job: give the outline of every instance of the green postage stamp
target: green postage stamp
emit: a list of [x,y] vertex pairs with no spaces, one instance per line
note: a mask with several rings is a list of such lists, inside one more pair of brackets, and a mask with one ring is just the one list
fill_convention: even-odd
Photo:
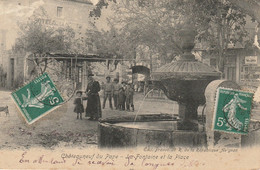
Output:
[[30,83],[22,87],[11,94],[14,101],[20,111],[28,124],[31,124],[45,115],[51,111],[57,108],[60,104],[64,102],[64,100],[58,91],[53,82],[50,78],[47,73],[44,73],[30,82]]
[[217,93],[215,104],[214,117],[213,126],[213,130],[221,131],[240,134],[247,134],[250,120],[251,107],[252,105],[253,93],[236,90],[229,89],[223,88],[218,88]]

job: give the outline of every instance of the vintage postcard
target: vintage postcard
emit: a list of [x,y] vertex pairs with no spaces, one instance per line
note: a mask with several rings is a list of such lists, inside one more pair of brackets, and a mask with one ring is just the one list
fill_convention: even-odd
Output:
[[180,169],[260,169],[260,47],[259,42],[260,0],[191,0],[187,1],[171,0],[0,0],[0,154],[0,169],[79,169],[138,170],[149,169],[153,170]]

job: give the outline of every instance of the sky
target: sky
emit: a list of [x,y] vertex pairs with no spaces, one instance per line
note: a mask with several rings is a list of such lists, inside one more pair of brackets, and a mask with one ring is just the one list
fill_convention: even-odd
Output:
[[91,1],[95,6],[96,4],[99,0],[91,0]]
[[35,10],[36,9],[40,8],[38,7],[44,4],[44,1],[42,0],[37,1],[33,2],[30,6],[20,6],[18,4],[16,8],[14,8],[12,3],[10,3],[9,5],[1,6],[0,4],[0,15],[5,15],[14,14],[21,17],[28,17],[32,15]]

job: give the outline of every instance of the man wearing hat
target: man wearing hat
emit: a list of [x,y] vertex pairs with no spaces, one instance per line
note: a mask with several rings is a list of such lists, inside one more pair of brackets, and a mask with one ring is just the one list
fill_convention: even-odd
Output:
[[100,85],[98,81],[95,81],[93,77],[94,76],[92,73],[88,75],[88,84],[87,86],[86,93],[88,97],[88,99],[86,111],[86,117],[90,117],[89,121],[90,120],[97,120],[102,117],[101,104],[99,94],[98,92],[100,91]]
[[106,101],[108,97],[109,103],[109,105],[111,109],[113,109],[112,102],[112,98],[114,87],[113,88],[113,83],[111,81],[111,77],[109,76],[106,77],[106,82],[104,86],[104,94],[103,109],[105,108]]
[[113,96],[114,102],[114,106],[116,109],[117,111],[118,107],[119,93],[119,89],[122,87],[120,83],[119,85],[119,81],[116,77],[114,80],[114,85],[113,83],[114,88],[113,86],[114,90]]
[[120,105],[119,110],[125,110],[125,104],[126,98],[125,94],[126,86],[126,82],[124,79],[121,83],[120,90],[119,88],[119,93],[118,104]]

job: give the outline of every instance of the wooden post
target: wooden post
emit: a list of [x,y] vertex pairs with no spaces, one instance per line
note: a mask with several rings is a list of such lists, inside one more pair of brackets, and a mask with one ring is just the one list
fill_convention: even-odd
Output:
[[87,76],[87,65],[86,61],[83,61],[82,74],[82,91],[86,90],[86,86]]
[[[71,73],[70,72],[71,76],[71,79],[74,79],[72,78],[73,76],[73,61],[71,57],[71,71],[70,69]],[[74,83],[75,83],[75,82],[74,81]]]
[[66,59],[64,64],[65,72],[65,77],[67,80],[68,76],[67,74],[68,70],[68,61]]

